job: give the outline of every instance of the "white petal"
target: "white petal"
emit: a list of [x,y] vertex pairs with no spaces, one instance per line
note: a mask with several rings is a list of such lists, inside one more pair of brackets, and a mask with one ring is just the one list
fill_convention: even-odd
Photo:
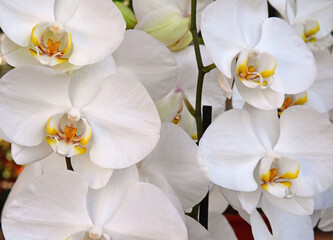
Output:
[[176,93],[172,90],[170,93],[163,98],[156,102],[155,103],[160,117],[162,122],[171,122],[174,118],[181,107],[185,107],[183,105],[183,101],[182,97],[180,93]]
[[207,168],[204,161],[204,158],[198,147],[183,129],[171,123],[163,123],[161,130],[161,136],[159,142],[151,154],[149,154],[141,164],[143,172],[143,174],[158,173],[162,175],[171,186],[181,201],[184,210],[191,208],[202,200],[208,192],[209,180],[207,176]]
[[95,64],[92,64],[81,68],[71,73],[71,80],[69,86],[69,96],[74,107],[82,108],[92,102],[96,96],[101,90],[103,82],[105,78],[116,71],[115,63],[113,57],[110,55],[103,60]]
[[89,0],[81,0],[81,3],[78,8],[75,15],[67,22],[67,26],[68,26],[72,35],[73,47],[73,52],[69,59],[69,62],[75,65],[85,65],[95,63],[101,60],[115,51],[118,47],[123,39],[126,24],[119,10],[113,2],[108,0],[101,0],[97,4]]
[[91,158],[94,163],[102,167],[111,168],[124,168],[134,164],[141,160],[149,154],[155,146],[159,138],[160,124],[160,120],[155,105],[142,85],[134,78],[130,75],[118,74],[113,74],[107,78],[100,93],[91,104],[84,108],[83,111],[85,113],[93,132],[93,141],[90,153]]
[[6,61],[9,65],[17,67],[29,65],[40,65],[40,63],[37,59],[33,57],[29,50],[29,47],[22,47],[16,44],[7,37],[5,37],[2,43],[1,48],[1,52]]
[[53,20],[53,8],[54,0],[47,0],[43,1],[33,0],[32,1],[18,0],[14,2],[10,0],[4,0],[0,2],[0,24],[2,29],[10,39],[20,46],[28,46],[30,43],[30,38],[31,32],[33,27],[40,22],[48,21],[48,22]]
[[296,181],[297,185],[297,190],[296,195],[304,197],[310,197],[326,190],[333,184],[333,177],[329,169],[333,167],[332,164],[333,150],[331,147],[333,143],[333,126],[323,115],[313,110],[302,107],[295,106],[289,108],[282,113],[280,120],[280,137],[274,149],[274,151],[282,156],[287,156],[298,161],[301,166],[299,174]]
[[315,203],[315,209],[327,209],[333,207],[333,187],[330,187],[329,189],[324,192],[320,194],[318,194],[314,197]]
[[6,210],[2,216],[2,223],[4,234],[7,239],[59,239],[64,239],[73,233],[87,229],[91,225],[91,221],[87,212],[85,197],[87,193],[88,186],[78,174],[67,171],[59,171],[49,174],[43,175],[26,188],[14,199],[9,203]]
[[308,240],[314,240],[314,233],[310,216],[296,216],[280,209],[275,206],[265,199],[263,199],[261,206],[265,214],[269,220],[273,232],[274,238],[278,239],[289,240],[301,239]]
[[313,55],[304,42],[291,27],[291,26],[282,20],[277,18],[269,18],[264,22],[260,41],[256,47],[260,51],[269,53],[276,59],[277,65],[274,76],[274,79],[270,87],[273,90],[280,93],[294,94],[299,93],[308,89],[314,81],[316,73],[316,69]]
[[229,204],[222,194],[219,187],[215,185],[214,185],[213,189],[209,192],[209,211],[212,212],[216,212],[220,213],[224,212],[227,208]]
[[[214,240],[214,239],[206,229],[198,222],[191,217],[187,216],[186,217],[186,225],[188,233],[188,240]],[[224,236],[223,237],[224,239]]]
[[258,205],[261,195],[261,190],[259,189],[255,190],[257,191],[249,192],[238,192],[237,194],[242,207],[248,214],[251,214],[255,210]]
[[246,102],[257,108],[264,110],[270,110],[280,108],[283,103],[284,99],[284,95],[283,93],[279,93],[269,88],[264,89],[258,88],[249,88],[242,84],[240,80],[238,79],[235,80],[236,86],[240,94]]
[[300,19],[304,19],[315,20],[319,22],[321,35],[325,35],[330,33],[333,29],[333,17],[332,19],[333,4],[331,1],[323,0],[310,1],[308,0],[300,0],[298,1],[297,2],[297,13],[296,18]]
[[215,184],[238,191],[254,191],[258,187],[253,175],[253,172],[257,164],[266,151],[266,150],[259,142],[251,126],[251,120],[248,112],[240,110],[231,110],[224,113],[213,122],[206,131],[200,142],[200,147],[203,152],[208,164],[210,178]]
[[66,23],[69,19],[73,17],[73,16],[77,10],[81,2],[81,0],[55,0],[54,5],[54,14],[55,20],[62,23]]
[[214,240],[220,239],[222,235],[223,236],[223,240],[237,240],[237,238],[233,230],[228,221],[222,214],[214,212],[209,212],[209,217],[208,228],[210,233]]
[[267,2],[259,0],[253,1],[232,1],[224,0],[214,2],[208,6],[207,6],[202,15],[202,34],[206,45],[211,55],[214,62],[221,71],[229,78],[231,78],[231,63],[234,57],[242,50],[248,47],[253,48],[258,43],[261,32],[261,27],[263,20],[267,18]]
[[253,237],[258,240],[274,240],[273,236],[272,235],[269,231],[267,226],[261,216],[257,210],[255,210],[250,216],[251,226]]
[[174,207],[161,192],[153,185],[145,183],[137,183],[132,186],[124,198],[120,207],[116,213],[105,226],[105,229],[113,239],[113,236],[125,236],[136,239],[149,239],[171,240],[169,239],[178,240],[187,240],[187,234],[185,224]]
[[[312,86],[307,92],[307,100],[304,106],[306,106],[319,112],[323,114],[327,114],[330,109],[328,106],[327,102],[324,101],[323,97],[324,96],[313,91],[312,90],[313,84]],[[326,89],[333,89],[328,86],[325,86]],[[333,108],[333,105],[331,105],[332,106]],[[331,82],[333,82],[332,80]]]
[[11,150],[12,155],[14,160],[16,164],[23,165],[37,161],[38,161],[46,157],[53,152],[52,148],[46,143],[45,139],[42,143],[36,146],[32,147],[26,147],[18,145],[14,143],[12,143]]
[[266,192],[263,192],[263,194],[262,198],[267,198],[267,201],[271,201],[269,202],[282,210],[283,210],[292,214],[300,216],[303,215],[310,215],[313,213],[314,207],[314,199],[312,198],[304,198],[295,196],[295,197],[288,199],[282,198],[278,198]]
[[177,79],[178,73],[178,69],[176,59],[166,47],[147,33],[135,30],[126,31],[124,40],[114,54],[115,59],[118,71],[125,71],[132,74],[144,85],[154,101],[159,100],[171,91]]
[[326,232],[331,231],[333,231],[333,207],[322,212],[321,219],[318,226],[319,229]]
[[89,185],[89,187],[94,188],[100,188],[106,185],[110,178],[112,174],[113,170],[111,169],[102,168],[93,163],[90,158],[88,154],[82,154],[80,155],[72,156],[71,161],[74,171],[79,173],[86,178],[87,181]]
[[46,121],[55,113],[62,112],[69,108],[70,104],[66,90],[69,82],[68,76],[45,67],[33,66],[35,67],[23,67],[14,69],[8,73],[1,79],[0,100],[0,111],[7,113],[0,116],[0,121],[3,131],[11,140],[17,144],[25,146],[34,146],[39,145],[44,139]]
[[112,176],[106,186],[100,189],[93,189],[89,188],[87,196],[87,200],[88,210],[91,218],[94,224],[102,226],[113,216],[119,207],[128,189],[133,183],[138,182],[139,178],[137,170],[135,166],[120,170],[114,170]]
[[166,2],[158,0],[133,0],[133,7],[135,14],[139,20],[143,19],[147,15],[155,10],[166,7],[168,7],[171,5]]
[[246,104],[243,108],[250,113],[252,127],[257,137],[261,143],[267,150],[271,150],[275,145],[278,139],[279,135],[279,119],[276,113],[276,110],[266,111],[258,109]]

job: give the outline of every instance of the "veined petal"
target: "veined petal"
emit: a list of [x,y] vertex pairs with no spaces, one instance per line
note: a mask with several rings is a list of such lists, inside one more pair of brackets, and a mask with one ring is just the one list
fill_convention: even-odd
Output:
[[316,73],[316,69],[313,55],[304,42],[295,32],[289,24],[278,18],[270,18],[266,20],[265,19],[262,30],[262,35],[260,41],[256,47],[260,51],[269,53],[276,59],[277,63],[274,78],[270,87],[273,90],[280,93],[295,94],[307,90],[314,81]]
[[293,106],[284,111],[280,119],[280,137],[274,149],[275,152],[282,156],[287,156],[298,161],[300,163],[301,167],[297,180],[297,189],[296,196],[311,197],[326,190],[332,185],[333,179],[332,172],[328,170],[332,164],[333,149],[330,147],[333,143],[333,126],[323,115],[311,109],[305,108],[306,107]]
[[256,207],[258,206],[260,199],[261,195],[261,191],[259,188],[255,191],[251,192],[237,192],[237,195],[242,208],[243,209],[249,214],[250,214],[254,211],[256,211]]
[[267,2],[262,0],[250,1],[238,1],[240,0],[232,1],[224,0],[222,1],[216,1],[207,6],[202,15],[202,34],[206,45],[211,55],[214,62],[221,71],[229,78],[231,78],[231,63],[234,57],[241,51],[247,48],[253,48],[258,43],[261,32],[262,21],[268,17],[267,8]]
[[148,155],[156,145],[159,138],[160,124],[160,120],[155,105],[142,85],[131,75],[119,74],[110,75],[105,81],[101,91],[91,104],[87,106],[82,110],[91,126],[94,140],[90,152],[91,160],[100,167],[111,168],[125,168],[138,162]]
[[70,19],[73,17],[81,2],[81,0],[55,0],[54,5],[54,14],[55,20],[61,22],[61,23],[65,23]]
[[97,4],[89,0],[82,0],[74,16],[66,24],[71,31],[73,42],[73,51],[69,59],[69,62],[75,65],[85,65],[95,63],[103,59],[114,52],[118,47],[123,39],[126,24],[119,10],[112,1],[106,0],[102,0]]
[[254,170],[259,161],[263,156],[266,150],[258,140],[251,126],[251,120],[248,112],[240,110],[231,110],[224,113],[213,122],[206,131],[200,142],[200,147],[206,159],[209,170],[210,180],[216,184],[224,187],[239,191],[252,191],[256,190],[258,186],[253,175]]
[[67,171],[58,171],[52,173],[46,174],[37,179],[31,184],[25,188],[9,203],[5,212],[3,213],[2,220],[4,234],[7,239],[34,239],[38,240],[47,239],[66,239],[69,235],[78,231],[86,230],[92,224],[86,209],[86,204],[85,197],[87,193],[88,187],[84,180],[78,174]]
[[133,0],[133,7],[135,14],[137,17],[139,21],[149,14],[150,13],[158,9],[164,8],[166,7],[170,7],[171,4],[168,4],[168,2],[166,2],[158,0]]
[[14,2],[10,0],[4,0],[0,2],[0,25],[2,29],[11,40],[17,44],[21,46],[27,47],[30,43],[30,36],[32,28],[39,22],[48,21],[53,21],[53,8],[54,0],[46,0],[41,2],[37,0],[27,1],[23,0],[19,0]]
[[274,240],[273,236],[272,235],[269,231],[266,224],[257,210],[255,210],[250,216],[251,228],[253,236],[256,239]]
[[178,69],[176,59],[165,46],[148,34],[135,30],[126,31],[124,40],[114,54],[115,59],[117,66],[117,71],[123,71],[134,75],[145,87],[153,99],[155,101],[159,100],[172,90],[178,76]]
[[54,113],[63,112],[68,109],[71,105],[67,94],[65,90],[68,86],[69,80],[67,75],[45,67],[36,66],[32,67],[26,67],[16,68],[9,72],[1,79],[0,100],[0,111],[7,113],[0,116],[0,123],[5,134],[15,143],[24,146],[37,146],[43,141],[45,132],[45,126],[47,121]]
[[128,191],[116,213],[109,221],[104,228],[112,238],[116,236],[120,238],[130,235],[132,238],[170,240],[170,239],[177,240],[187,240],[187,231],[184,223],[177,211],[160,190],[153,185],[141,182],[133,185]]

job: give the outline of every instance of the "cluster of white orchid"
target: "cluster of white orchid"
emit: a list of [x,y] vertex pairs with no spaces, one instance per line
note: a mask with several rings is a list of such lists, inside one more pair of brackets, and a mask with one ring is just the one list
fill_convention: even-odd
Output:
[[[235,240],[236,236],[222,213],[230,203],[251,226],[255,240],[309,240],[314,239],[313,227],[319,223],[320,229],[333,231],[333,152],[333,126],[329,119],[329,113],[333,108],[333,57],[331,52],[333,23],[333,0],[269,0],[280,17],[268,17],[268,0],[134,0],[122,3],[109,0],[0,0],[0,27],[6,35],[0,49],[6,62],[15,67],[0,79],[0,137],[11,143],[12,154],[16,163],[26,166],[12,189],[2,214],[2,227],[6,239],[113,240],[153,239],[158,240]],[[198,217],[198,204],[210,191],[208,231],[197,221],[206,209],[202,206]],[[213,122],[203,134],[202,105],[212,105]],[[267,217],[273,230],[269,231],[262,218],[263,212]],[[127,6],[130,2],[135,14]]]

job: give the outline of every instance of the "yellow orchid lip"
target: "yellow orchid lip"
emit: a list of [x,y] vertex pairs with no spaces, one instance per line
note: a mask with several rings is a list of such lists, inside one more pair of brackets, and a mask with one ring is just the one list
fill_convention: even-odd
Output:
[[282,105],[278,110],[279,117],[283,112],[283,111],[292,106],[298,105],[302,105],[306,104],[308,100],[308,96],[307,91],[301,93],[292,95],[287,95],[286,94],[285,99]]
[[48,135],[45,139],[47,143],[51,146],[54,151],[61,155],[68,157],[85,153],[88,150],[83,146],[87,145],[92,135],[92,131],[91,128],[85,119],[78,119],[78,121],[73,121],[69,120],[66,116],[68,114],[56,114],[48,119],[46,126],[46,132]]
[[34,26],[32,30],[30,38],[31,40],[31,46],[29,50],[31,54],[43,64],[46,65],[54,66],[68,61],[69,56],[72,48],[72,36],[69,32],[65,31],[61,23],[56,22],[51,24],[49,23],[43,22]]

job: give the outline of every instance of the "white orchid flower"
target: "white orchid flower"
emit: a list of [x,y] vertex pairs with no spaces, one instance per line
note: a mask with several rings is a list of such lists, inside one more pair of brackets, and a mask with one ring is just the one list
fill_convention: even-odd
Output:
[[246,102],[258,108],[267,110],[278,108],[282,105],[284,98],[284,94],[296,94],[308,89],[315,79],[316,70],[313,55],[302,40],[288,24],[282,20],[277,18],[268,18],[267,0],[236,0],[234,1],[224,0],[212,2],[204,11],[202,17],[202,34],[208,50],[215,64],[221,72],[220,83],[224,87],[226,92],[230,92],[231,88],[231,79],[234,77],[235,84],[239,92]]
[[[156,102],[156,105],[160,115],[162,122],[172,122],[181,127],[192,137],[196,139],[196,125],[195,120],[189,111],[184,101],[189,101],[193,107],[195,106],[197,78],[198,74],[194,48],[193,46],[188,46],[187,48],[181,51],[174,53],[179,67],[179,75],[176,83],[173,88],[168,94],[167,96]],[[214,119],[225,110],[225,104],[226,96],[221,92],[217,81],[218,75],[218,69],[214,69],[206,74],[204,80],[202,101],[203,105],[207,105],[212,106],[213,119]],[[202,59],[205,65],[213,64],[205,46],[200,45]]]
[[225,188],[235,190],[245,211],[251,214],[259,202],[260,198],[266,198],[275,206],[293,214],[302,215],[311,215],[314,208],[313,197],[331,187],[333,182],[333,177],[331,173],[333,151],[330,147],[333,142],[333,126],[324,116],[314,110],[296,106],[289,108],[278,118],[276,111],[262,111],[248,105],[244,110],[233,109],[224,113],[214,121],[206,131],[201,141],[200,145],[208,164],[210,180],[216,184]]
[[[150,34],[167,46],[172,51],[178,51],[187,47],[192,42],[192,36],[189,28],[191,19],[191,0],[133,0],[133,5],[134,11],[138,19],[138,23],[135,28],[136,29],[144,31]],[[200,18],[202,10],[213,0],[199,0],[197,8],[197,18],[198,28],[200,29]]]
[[28,2],[24,0],[11,1],[9,0],[0,0],[0,26],[7,36],[2,46],[2,50],[4,57],[9,64],[16,67],[31,64],[41,64],[51,66],[59,70],[66,71],[85,65],[95,63],[103,59],[115,51],[123,39],[126,24],[120,12],[113,2],[108,0],[101,0],[97,3],[87,0],[48,0],[42,1],[34,0]]
[[327,48],[333,44],[333,38],[331,32],[333,29],[333,2],[329,0],[315,0],[317,1],[309,0],[268,0],[274,7],[280,13],[284,19],[292,25],[296,31],[303,39],[308,45],[310,49],[315,50]]
[[137,163],[150,153],[159,140],[160,120],[155,105],[143,86],[139,83],[134,75],[124,73],[115,73],[111,74],[109,69],[113,69],[114,63],[113,58],[110,57],[98,64],[85,67],[76,71],[71,74],[61,73],[49,68],[39,66],[17,68],[9,72],[1,79],[0,100],[0,109],[7,114],[0,117],[3,132],[11,140],[13,157],[18,164],[27,164],[41,159],[54,151],[63,156],[72,157],[72,162],[74,169],[88,177],[91,187],[99,187],[104,186],[112,173],[112,169],[124,168]]
[[42,239],[64,239],[73,240],[84,239],[101,240],[122,239],[126,240],[139,239],[164,239],[187,240],[187,235],[185,226],[177,211],[160,190],[152,185],[145,183],[138,183],[137,168],[133,167],[121,170],[116,170],[109,182],[104,188],[98,190],[90,189],[82,177],[76,173],[68,171],[61,171],[45,174],[26,187],[14,198],[8,204],[2,215],[2,226],[6,239]]
[[204,198],[208,191],[210,181],[207,176],[207,168],[201,152],[199,148],[183,129],[171,123],[162,123],[161,136],[159,142],[153,151],[142,161],[137,164],[139,171],[141,180],[153,184],[161,189],[181,212],[191,210],[192,207],[200,202]]

